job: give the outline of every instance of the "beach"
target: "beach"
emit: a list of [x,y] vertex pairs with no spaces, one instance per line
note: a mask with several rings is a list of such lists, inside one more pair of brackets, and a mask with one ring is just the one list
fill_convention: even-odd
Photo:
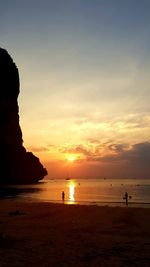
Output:
[[25,202],[20,200],[6,199],[2,199],[0,202],[0,264],[1,267],[13,266],[20,267],[28,266],[45,267],[91,267],[112,266],[116,267],[131,266],[146,267],[150,266],[150,209],[146,208],[114,207],[102,206],[93,206],[56,204],[45,202]]

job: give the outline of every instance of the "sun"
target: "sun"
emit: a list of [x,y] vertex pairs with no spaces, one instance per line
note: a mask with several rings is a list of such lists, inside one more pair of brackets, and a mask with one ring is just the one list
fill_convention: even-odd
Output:
[[68,155],[68,161],[72,162],[76,160],[74,159],[76,159],[74,155]]

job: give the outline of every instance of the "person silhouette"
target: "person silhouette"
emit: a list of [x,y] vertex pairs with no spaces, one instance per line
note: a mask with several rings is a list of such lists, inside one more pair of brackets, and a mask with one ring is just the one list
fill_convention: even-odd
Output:
[[62,199],[63,203],[65,199],[65,193],[66,192],[62,191]]
[[126,200],[126,205],[128,205],[128,193],[126,192],[124,196],[125,202]]

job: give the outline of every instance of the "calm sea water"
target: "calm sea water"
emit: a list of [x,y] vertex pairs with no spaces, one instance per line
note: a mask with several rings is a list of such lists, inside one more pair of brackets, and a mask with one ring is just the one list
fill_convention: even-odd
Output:
[[129,206],[150,207],[150,179],[87,179],[72,179],[68,180],[58,179],[53,180],[46,180],[37,184],[33,185],[28,185],[5,187],[1,190],[1,196],[21,198],[27,201],[44,201],[49,202],[62,203],[62,191],[66,192],[65,193],[65,204],[86,204],[88,205],[93,204],[100,205],[121,206],[125,206],[125,201],[123,197],[126,191],[131,196],[129,200]]

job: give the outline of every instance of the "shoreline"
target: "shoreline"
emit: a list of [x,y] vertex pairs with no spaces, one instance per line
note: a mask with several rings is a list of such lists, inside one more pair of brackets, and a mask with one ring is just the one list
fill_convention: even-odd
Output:
[[66,201],[58,200],[53,200],[47,201],[49,200],[43,200],[30,197],[28,197],[24,198],[23,196],[19,197],[18,196],[16,197],[11,196],[9,197],[0,197],[0,202],[4,200],[7,201],[13,201],[29,203],[45,203],[50,204],[50,203],[54,204],[58,204],[73,205],[88,206],[109,207],[120,207],[125,208],[123,207],[134,208],[145,208],[150,209],[150,203],[148,202],[129,202],[127,206],[125,202],[117,201],[103,201],[99,202],[93,201],[76,201],[64,200]]

